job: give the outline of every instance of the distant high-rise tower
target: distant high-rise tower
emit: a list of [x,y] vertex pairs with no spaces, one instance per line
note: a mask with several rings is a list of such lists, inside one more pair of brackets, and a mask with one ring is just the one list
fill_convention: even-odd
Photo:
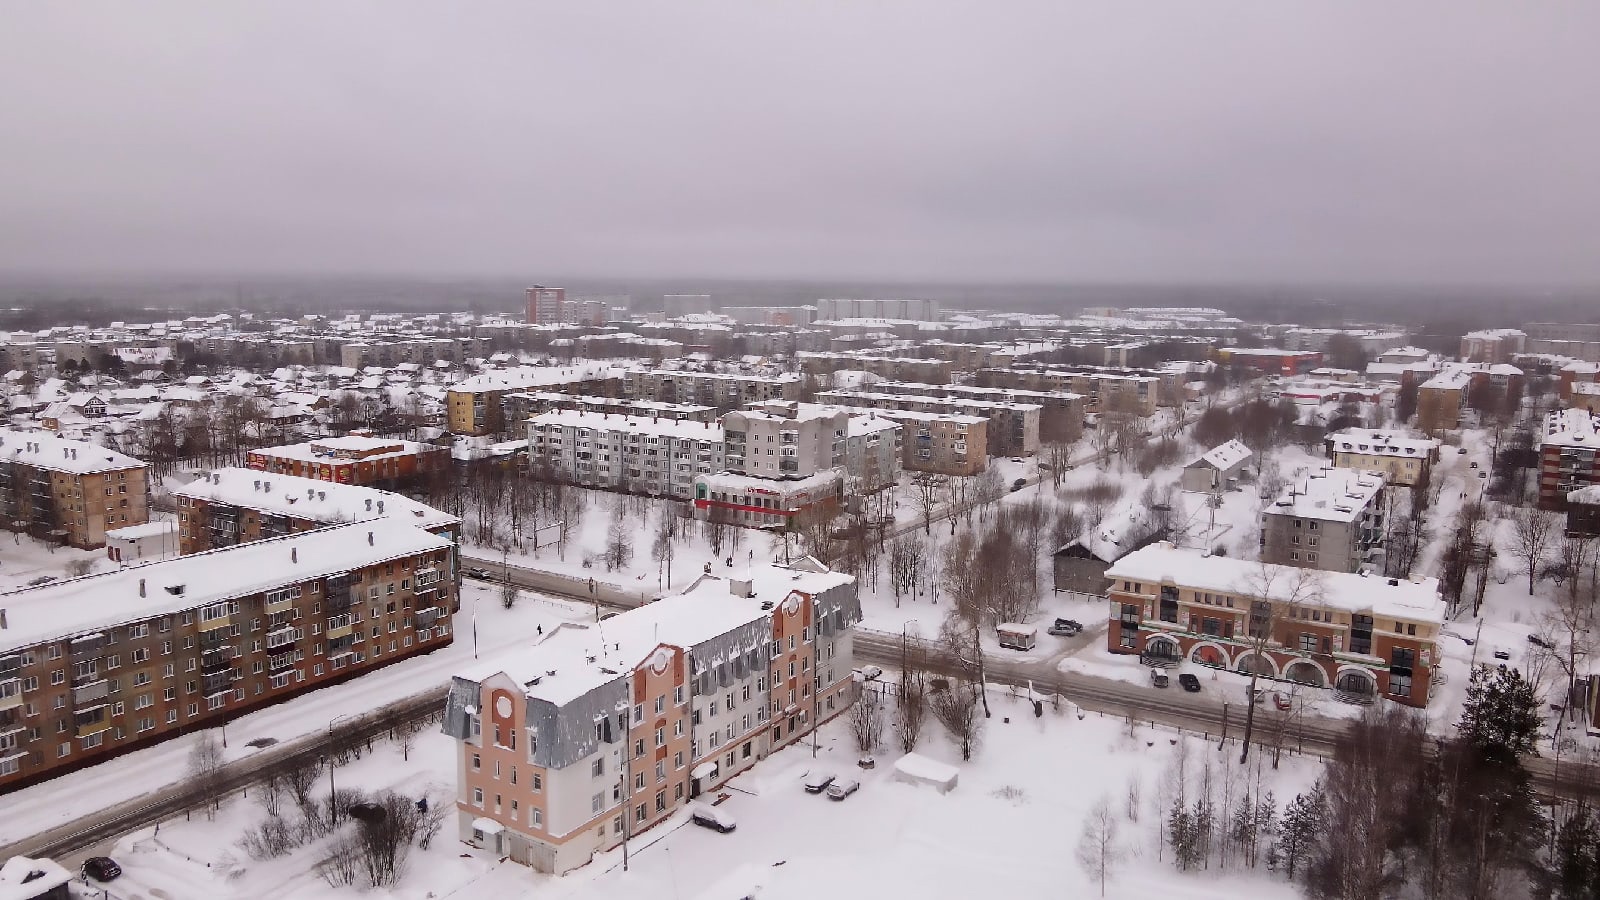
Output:
[[564,288],[548,287],[536,285],[526,290],[527,300],[527,321],[531,324],[560,324],[565,320],[566,292]]

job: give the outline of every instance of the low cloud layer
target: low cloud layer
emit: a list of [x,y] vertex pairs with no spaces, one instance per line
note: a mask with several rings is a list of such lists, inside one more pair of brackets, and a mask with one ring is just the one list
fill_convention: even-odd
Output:
[[1597,4],[1004,2],[618,2],[598,3],[17,3],[6,6],[0,51],[0,270],[432,274],[1046,281],[1600,281],[1600,128],[1591,97],[1600,77]]

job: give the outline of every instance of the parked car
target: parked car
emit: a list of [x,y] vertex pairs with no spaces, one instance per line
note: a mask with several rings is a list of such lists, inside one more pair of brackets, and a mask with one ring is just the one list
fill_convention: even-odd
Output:
[[837,801],[842,801],[859,789],[861,782],[854,780],[842,782],[836,781],[828,787],[826,793],[829,799]]
[[1488,475],[1487,470],[1479,470],[1478,475],[1479,479],[1486,479]]
[[1458,447],[1457,451],[1458,455],[1464,455],[1468,453],[1467,448],[1463,447]]
[[1291,709],[1292,705],[1291,699],[1286,695],[1280,692],[1274,691],[1272,695],[1274,704],[1279,711],[1287,711]]
[[691,820],[694,824],[714,830],[724,834],[732,832],[736,829],[736,822],[731,814],[717,807],[697,802],[691,806]]
[[1047,631],[1051,635],[1071,637],[1081,633],[1084,626],[1080,622],[1071,619],[1057,618]]
[[84,862],[82,870],[84,875],[101,882],[110,882],[122,874],[121,866],[109,857],[98,856],[89,858]]
[[1187,692],[1196,693],[1201,691],[1201,686],[1197,677],[1190,673],[1183,673],[1178,676],[1179,683],[1183,690]]
[[1247,696],[1249,700],[1255,704],[1260,705],[1265,703],[1266,691],[1260,688],[1251,688],[1247,687]]
[[1012,457],[1010,462],[1017,463],[1023,463],[1025,462],[1024,458],[1020,457]]
[[1151,682],[1154,687],[1163,689],[1169,687],[1170,681],[1167,673],[1159,669],[1152,669],[1151,674]]
[[820,769],[807,774],[803,783],[807,793],[816,794],[824,792],[835,780],[835,774]]
[[872,681],[881,678],[883,674],[881,667],[874,665],[866,665],[855,671],[861,672],[863,680]]
[[1495,650],[1493,653],[1494,659],[1505,661],[1510,661],[1510,652],[1503,650]]
[[1474,469],[1478,469],[1480,464],[1476,461],[1471,461],[1468,468]]
[[1014,492],[1020,490],[1026,486],[1027,482],[1025,478],[1017,478],[1012,484],[1010,490]]
[[468,567],[463,569],[463,574],[469,577],[486,580],[492,577],[489,571],[480,567]]

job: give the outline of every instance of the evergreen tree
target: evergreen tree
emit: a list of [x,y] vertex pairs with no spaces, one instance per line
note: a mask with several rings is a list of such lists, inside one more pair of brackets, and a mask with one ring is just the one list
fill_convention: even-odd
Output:
[[1186,871],[1199,863],[1201,859],[1199,849],[1198,838],[1193,816],[1186,806],[1180,803],[1174,806],[1167,823],[1168,833],[1168,841],[1173,850],[1174,860],[1179,869]]
[[1255,831],[1250,850],[1251,867],[1256,865],[1257,850],[1263,841],[1271,843],[1277,829],[1277,805],[1273,794],[1269,789],[1256,805],[1255,822]]
[[1570,816],[1560,830],[1549,876],[1551,895],[1558,900],[1589,900],[1600,895],[1600,833],[1587,809],[1581,807]]
[[1326,812],[1326,806],[1320,784],[1308,794],[1299,794],[1287,805],[1278,829],[1278,839],[1271,855],[1282,864],[1288,879],[1293,880],[1301,864],[1310,857],[1320,837]]
[[1209,862],[1212,838],[1216,830],[1215,811],[1211,800],[1204,797],[1195,801],[1192,819],[1197,862]]
[[1457,726],[1459,739],[1474,750],[1479,758],[1499,764],[1514,763],[1525,755],[1536,755],[1540,728],[1540,701],[1533,686],[1518,670],[1501,664],[1496,670],[1480,666],[1472,674],[1461,719]]

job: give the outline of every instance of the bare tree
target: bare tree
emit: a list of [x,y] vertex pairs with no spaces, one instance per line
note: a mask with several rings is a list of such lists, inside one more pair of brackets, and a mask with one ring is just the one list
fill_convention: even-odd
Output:
[[916,490],[914,498],[917,510],[922,520],[925,535],[931,534],[931,524],[936,510],[944,498],[944,478],[930,473],[923,472],[913,475],[912,480]]
[[963,761],[970,761],[978,740],[984,720],[980,713],[978,699],[979,685],[956,680],[942,689],[931,692],[929,704],[934,716],[943,724],[960,747]]
[[206,807],[208,818],[213,818],[220,804],[224,761],[222,749],[215,733],[210,730],[203,730],[196,735],[195,743],[191,747],[188,759],[188,773],[191,783],[198,788]]
[[652,546],[652,558],[665,568],[665,587],[670,590],[671,584],[671,570],[676,551],[676,536],[675,517],[670,510],[663,509],[662,518]]
[[1119,822],[1112,812],[1109,798],[1103,795],[1085,818],[1077,849],[1077,861],[1099,884],[1100,896],[1104,897],[1106,882],[1116,864],[1121,860],[1123,851],[1118,842]]
[[1556,515],[1529,506],[1514,509],[1509,517],[1513,525],[1511,555],[1522,561],[1527,580],[1529,596],[1533,596],[1538,570],[1556,535]]
[[633,558],[633,534],[623,519],[614,519],[608,528],[603,558],[607,571],[625,569]]
[[1247,760],[1255,723],[1257,682],[1263,670],[1269,670],[1266,653],[1269,647],[1277,642],[1276,633],[1279,623],[1294,620],[1301,606],[1320,603],[1324,596],[1323,574],[1319,570],[1282,566],[1263,562],[1251,567],[1236,590],[1249,602],[1247,634],[1243,638],[1253,656],[1249,670],[1250,677],[1246,702],[1246,718],[1240,760],[1241,765]]
[[[1593,541],[1568,537],[1559,546],[1558,553],[1561,588],[1555,599],[1555,607],[1542,618],[1545,650],[1566,677],[1566,695],[1562,702],[1563,720],[1574,701],[1577,682],[1588,670],[1596,648],[1593,633],[1596,617],[1596,599],[1600,592],[1593,570],[1597,555]],[[1559,740],[1561,729],[1558,723],[1551,740]]]
[[914,595],[922,576],[926,546],[923,540],[912,532],[898,537],[889,546],[889,567],[891,586],[896,606],[900,605],[901,597],[907,595]]
[[852,707],[850,717],[850,728],[858,751],[864,756],[870,756],[880,745],[885,722],[885,712],[880,701],[872,692],[863,690]]
[[898,709],[900,749],[907,753],[914,751],[919,741],[928,714],[926,654],[919,641],[915,645],[903,632],[901,641],[900,682],[897,700]]

